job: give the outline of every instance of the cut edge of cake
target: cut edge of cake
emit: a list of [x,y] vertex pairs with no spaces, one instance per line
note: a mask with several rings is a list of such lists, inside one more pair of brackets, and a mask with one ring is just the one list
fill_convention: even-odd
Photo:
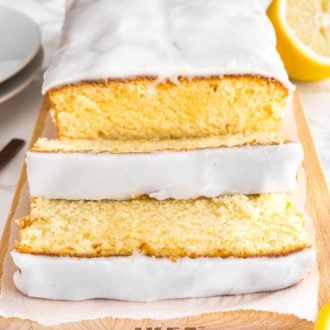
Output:
[[96,257],[107,256],[127,256],[137,252],[150,256],[174,258],[187,257],[243,257],[280,256],[299,251],[312,246],[312,242],[305,228],[305,223],[302,215],[297,209],[290,198],[285,194],[263,194],[261,195],[229,195],[210,199],[202,198],[194,200],[171,200],[159,201],[149,198],[125,201],[72,201],[37,198],[32,199],[30,216],[19,220],[20,230],[20,239],[15,245],[16,252],[51,255],[58,256]]
[[178,83],[168,82],[159,82],[155,79],[145,78],[140,78],[136,80],[113,80],[84,82],[68,85],[53,89],[48,92],[53,117],[56,124],[59,138],[131,140],[156,139],[164,140],[169,139],[223,137],[227,139],[232,135],[275,134],[280,132],[282,113],[287,101],[289,90],[279,82],[265,77],[242,75],[204,78],[178,79]]

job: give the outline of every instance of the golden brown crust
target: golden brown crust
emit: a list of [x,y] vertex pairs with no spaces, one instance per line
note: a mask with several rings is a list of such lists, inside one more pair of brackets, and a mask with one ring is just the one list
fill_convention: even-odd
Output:
[[66,84],[61,86],[50,89],[47,93],[49,95],[54,91],[61,90],[71,86],[96,85],[101,85],[105,86],[109,83],[114,82],[121,82],[130,83],[138,81],[154,81],[158,84],[162,84],[175,85],[181,82],[185,81],[187,82],[205,80],[216,80],[228,78],[233,79],[241,79],[243,78],[248,79],[251,81],[266,81],[272,84],[276,84],[280,88],[288,94],[289,92],[288,88],[285,86],[278,80],[274,78],[257,75],[249,74],[226,74],[221,76],[215,75],[206,76],[190,77],[179,76],[174,82],[173,79],[165,79],[159,80],[157,76],[137,76],[129,78],[111,78],[104,80],[83,80],[79,82],[70,84]]
[[233,136],[227,139],[223,138],[207,138],[191,139],[169,140],[140,140],[126,141],[96,140],[92,141],[88,140],[50,140],[43,138],[39,139],[33,146],[30,151],[38,153],[56,153],[60,152],[65,153],[105,153],[120,154],[149,153],[163,151],[185,151],[200,150],[231,147],[257,146],[277,145],[290,142],[277,136],[270,135],[269,138],[261,136],[254,136],[252,134],[248,137],[244,138],[241,136],[235,137]]
[[[172,260],[177,260],[177,259],[186,257],[191,258],[232,258],[230,257],[239,258],[251,258],[266,257],[273,258],[287,256],[294,253],[299,252],[312,247],[312,244],[306,244],[296,246],[289,249],[284,249],[281,251],[273,251],[266,253],[253,254],[247,253],[237,253],[227,254],[222,251],[215,251],[212,253],[205,253],[201,254],[193,253],[177,253],[177,251],[173,254],[169,253],[167,254],[163,253],[155,254],[146,244],[135,250],[139,253],[149,257],[162,258],[168,258]],[[29,248],[30,247],[20,245],[16,240],[14,246],[17,252],[26,254],[39,255],[58,257],[75,257],[86,258],[109,257],[125,257],[133,255],[133,253],[107,254],[101,254],[103,253],[96,254],[86,253],[86,254],[70,252],[68,251],[64,253],[57,253],[47,252],[43,250],[37,250]]]

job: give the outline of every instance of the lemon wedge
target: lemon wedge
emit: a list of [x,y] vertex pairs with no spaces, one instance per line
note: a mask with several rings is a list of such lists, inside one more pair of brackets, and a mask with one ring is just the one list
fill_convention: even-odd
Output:
[[322,307],[318,315],[315,325],[314,330],[329,330],[330,328],[330,301],[329,301]]
[[330,0],[274,0],[268,10],[268,15],[274,26],[277,37],[277,48],[281,56],[290,77],[290,78],[302,81],[316,81],[330,77]]

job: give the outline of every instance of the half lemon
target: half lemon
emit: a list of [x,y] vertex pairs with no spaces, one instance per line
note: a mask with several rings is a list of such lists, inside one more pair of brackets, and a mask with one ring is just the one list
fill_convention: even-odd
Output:
[[277,48],[281,56],[290,77],[290,78],[302,81],[316,81],[330,77],[330,0],[274,0],[268,10],[268,15],[274,26],[277,37]]
[[315,325],[314,330],[329,330],[330,328],[330,301],[329,301],[322,307],[318,315]]

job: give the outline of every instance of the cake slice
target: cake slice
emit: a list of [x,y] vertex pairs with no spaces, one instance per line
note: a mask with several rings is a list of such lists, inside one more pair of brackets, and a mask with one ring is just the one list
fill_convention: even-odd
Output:
[[161,299],[247,293],[281,289],[297,283],[307,271],[314,257],[311,241],[304,227],[304,220],[289,198],[283,194],[250,195],[237,195],[208,199],[159,201],[152,199],[124,201],[76,201],[33,199],[30,216],[20,220],[20,237],[12,254],[14,261],[20,270],[15,274],[15,282],[18,288],[27,295],[53,299],[76,300],[94,298],[109,298],[125,300],[148,301]]
[[275,34],[262,6],[257,1],[243,0],[211,0],[207,2],[199,0],[101,0],[96,2],[92,0],[68,1],[62,36],[62,43],[45,75],[43,92],[48,94],[59,138],[94,139],[100,138],[118,140],[143,139],[171,139],[239,136],[245,144],[251,134],[270,136],[279,132],[283,108],[292,89],[283,65],[275,47]]
[[[303,157],[302,149],[299,143],[286,143],[270,145],[258,145],[234,147],[220,147],[189,149],[191,145],[195,147],[194,143],[186,144],[182,141],[178,141],[174,144],[156,143],[105,141],[65,140],[53,140],[39,139],[32,149],[26,154],[27,172],[31,196],[58,199],[80,200],[78,199],[97,200],[107,199],[116,200],[124,200],[140,197],[144,195],[161,200],[169,198],[182,199],[189,199],[201,197],[216,197],[220,195],[237,193],[250,194],[288,191],[296,188],[297,184],[296,177],[298,167]],[[174,150],[164,150],[171,147]],[[163,150],[158,152],[157,147]]]

